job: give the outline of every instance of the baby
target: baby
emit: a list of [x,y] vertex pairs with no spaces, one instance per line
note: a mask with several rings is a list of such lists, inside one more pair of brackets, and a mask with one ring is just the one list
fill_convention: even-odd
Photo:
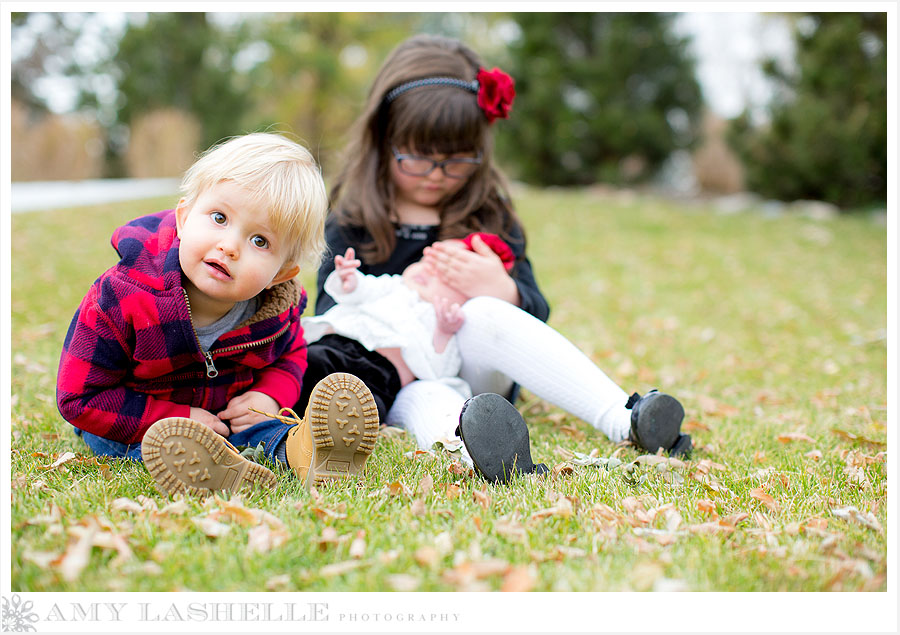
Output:
[[[450,386],[466,397],[471,396],[471,388],[458,376],[461,360],[454,336],[465,320],[461,307],[467,297],[442,280],[424,258],[407,267],[401,275],[366,276],[358,271],[362,261],[355,258],[354,250],[350,247],[346,253],[335,257],[335,269],[326,280],[324,288],[336,301],[336,305],[320,316],[303,318],[302,322],[308,341],[315,341],[327,334],[334,333],[356,340],[369,350],[379,353],[396,370],[402,387],[417,379],[438,380]],[[513,265],[514,256],[508,245],[494,234],[469,234],[465,239],[442,241],[446,245],[471,250],[472,239],[477,235],[491,247],[508,269]]]

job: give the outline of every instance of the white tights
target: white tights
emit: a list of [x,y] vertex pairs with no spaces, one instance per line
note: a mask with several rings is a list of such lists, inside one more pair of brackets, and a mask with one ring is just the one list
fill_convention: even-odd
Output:
[[[615,442],[625,440],[630,426],[630,411],[624,407],[629,396],[567,339],[552,328],[519,308],[499,299],[485,296],[471,299],[463,305],[465,322],[456,335],[463,364],[460,376],[470,384],[473,393],[494,392],[507,396],[513,381],[537,396],[591,424]],[[406,428],[415,436],[419,447],[429,449],[440,438],[453,438],[465,397],[448,386],[437,381],[416,380],[401,389],[387,417],[389,424]]]

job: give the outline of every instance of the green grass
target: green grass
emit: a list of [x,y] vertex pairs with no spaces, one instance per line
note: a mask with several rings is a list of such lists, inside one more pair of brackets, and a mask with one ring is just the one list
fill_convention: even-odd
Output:
[[[165,199],[12,216],[12,589],[16,591],[323,591],[499,589],[504,586],[542,591],[608,591],[677,588],[694,591],[765,591],[886,590],[887,562],[887,352],[886,231],[862,216],[846,216],[822,223],[797,216],[729,215],[640,195],[625,197],[589,190],[521,190],[516,197],[530,240],[529,253],[552,308],[550,323],[576,343],[628,392],[658,387],[682,399],[697,450],[689,462],[664,468],[633,461],[640,455],[633,447],[617,447],[595,430],[526,393],[517,404],[529,422],[534,457],[558,469],[553,477],[519,479],[507,487],[487,487],[477,478],[450,470],[456,458],[442,452],[410,458],[415,444],[406,437],[382,436],[368,464],[367,478],[358,484],[323,487],[316,500],[282,469],[275,492],[256,492],[229,502],[188,499],[184,511],[166,514],[115,509],[120,497],[162,508],[170,502],[158,493],[142,464],[104,459],[95,462],[55,409],[55,377],[61,343],[75,308],[92,281],[116,260],[108,239],[114,227],[135,216],[172,205]],[[234,504],[274,515],[279,545],[249,553],[248,542],[261,527],[220,519],[230,530],[225,537],[209,538],[193,520]],[[121,536],[128,552],[95,545],[87,565],[68,579],[61,561],[83,527]],[[849,505],[873,516],[882,532],[833,512]],[[616,466],[579,465],[576,458],[591,454],[622,461]],[[79,456],[60,468],[44,469],[66,451]],[[417,487],[428,476],[435,485],[418,503]],[[781,441],[778,436],[802,432],[812,440]],[[313,295],[314,272],[304,273],[304,284]],[[447,484],[459,486],[459,496],[447,495]]]

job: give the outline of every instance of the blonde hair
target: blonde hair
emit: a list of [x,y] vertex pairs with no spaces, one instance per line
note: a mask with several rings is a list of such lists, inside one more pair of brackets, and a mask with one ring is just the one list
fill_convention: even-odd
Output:
[[297,264],[303,267],[318,268],[326,248],[324,236],[324,224],[328,206],[327,194],[319,166],[307,149],[279,134],[269,133],[253,133],[226,140],[208,149],[186,172],[180,184],[185,203],[188,207],[208,188],[222,181],[231,181],[249,191],[255,199],[269,210],[269,221],[275,231],[287,246],[286,264]]

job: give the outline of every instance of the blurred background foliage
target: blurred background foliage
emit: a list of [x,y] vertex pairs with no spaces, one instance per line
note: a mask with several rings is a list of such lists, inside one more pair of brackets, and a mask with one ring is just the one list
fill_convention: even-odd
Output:
[[[729,122],[717,119],[705,104],[686,36],[676,34],[671,13],[186,13],[130,14],[117,26],[86,13],[16,13],[11,21],[14,50],[11,72],[13,181],[125,176],[179,176],[198,152],[225,137],[255,130],[287,131],[309,146],[321,161],[327,178],[334,171],[351,122],[362,107],[369,84],[384,57],[398,42],[416,32],[440,33],[462,39],[479,51],[487,67],[500,66],[514,75],[518,94],[512,118],[494,127],[501,163],[511,177],[537,185],[640,184],[653,180],[676,153],[690,152],[699,185],[707,191],[729,193],[748,189],[779,200],[818,199],[848,208],[885,204],[887,175],[886,13],[788,14],[795,36],[796,62],[789,70],[767,61],[764,70],[780,87],[762,122],[746,113]],[[52,112],[47,77],[65,76],[76,95],[71,113]]]

